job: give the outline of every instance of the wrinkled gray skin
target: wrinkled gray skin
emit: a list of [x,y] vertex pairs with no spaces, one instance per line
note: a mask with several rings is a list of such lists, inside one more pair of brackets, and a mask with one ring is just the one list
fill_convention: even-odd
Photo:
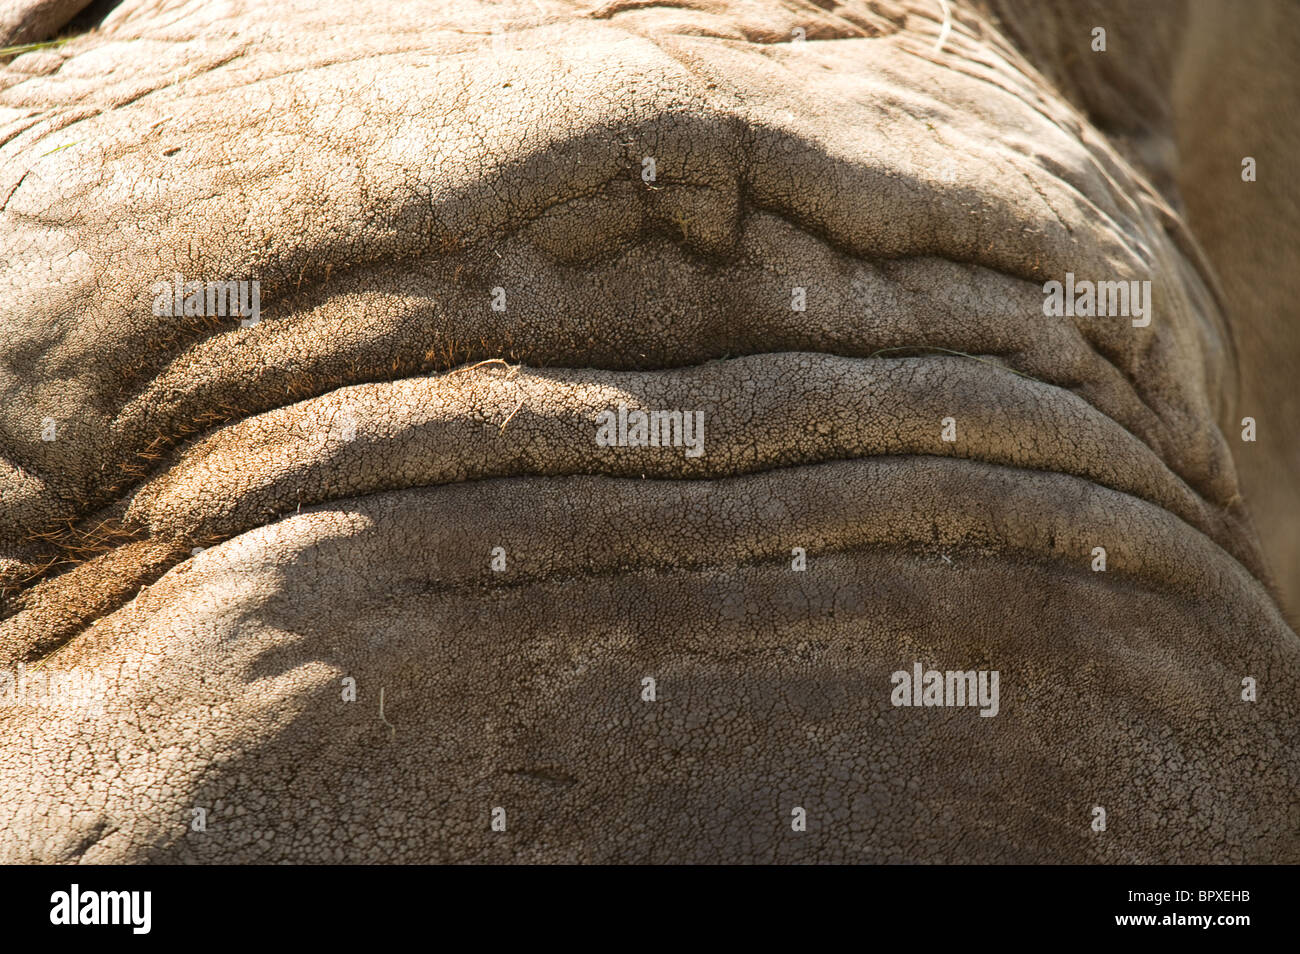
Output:
[[[1278,602],[1296,602],[1295,336],[1285,311],[1295,280],[1294,88],[1275,88],[1297,46],[1283,6],[1259,5],[1245,22],[1225,5],[963,4],[915,3],[358,2],[127,2],[91,32],[0,66],[0,564],[3,665],[99,679],[101,708],[20,700],[0,710],[0,859],[48,861],[1300,861],[1300,646]],[[705,452],[597,445],[595,416],[615,406],[703,411]],[[894,707],[890,674],[913,666],[1000,672],[1000,709]],[[1152,282],[1153,319],[1044,317],[1042,284],[1065,277]],[[189,280],[259,280],[263,320],[154,316],[152,285],[179,273]],[[1,21],[11,43],[51,36],[50,4],[17,3]],[[1260,181],[1241,182],[1240,158],[1254,154]],[[1108,27],[1108,52],[1090,51],[1092,27]],[[1241,417],[1257,418],[1259,441],[1241,441]]]

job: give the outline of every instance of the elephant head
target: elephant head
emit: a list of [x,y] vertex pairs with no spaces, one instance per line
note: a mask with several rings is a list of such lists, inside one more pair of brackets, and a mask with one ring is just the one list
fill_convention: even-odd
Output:
[[1295,134],[1248,104],[1300,102],[1269,86],[1300,36],[1271,5],[1239,24],[1229,6],[939,0],[232,2],[125,0],[44,44],[82,4],[18,3],[3,26],[15,50],[0,70],[0,577],[6,597],[0,631],[0,856],[9,861],[1300,861],[1300,646],[1281,605],[1297,601],[1293,376],[1297,353],[1284,266],[1296,253]]

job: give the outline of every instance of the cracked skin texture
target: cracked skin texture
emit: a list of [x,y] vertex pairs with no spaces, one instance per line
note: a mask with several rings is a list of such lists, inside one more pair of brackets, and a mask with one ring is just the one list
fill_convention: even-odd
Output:
[[[940,53],[938,5],[759,3],[743,4],[123,4],[94,33],[13,59],[0,70],[0,303],[2,663],[98,674],[108,688],[102,715],[22,705],[0,709],[0,856],[9,861],[848,861],[1300,861],[1300,644],[1284,617],[1234,460],[1243,331],[1185,221],[1167,146],[1099,132],[1088,89],[1105,76],[1051,77],[1006,22],[1011,4],[956,10]],[[1002,711],[892,707],[889,674],[916,661],[937,669],[998,669]],[[1064,276],[1152,281],[1153,320],[1043,318],[1041,283]],[[618,405],[703,411],[705,450],[596,446],[595,413]],[[153,316],[151,286],[179,272],[191,280],[259,279],[263,321]],[[1052,49],[1074,26],[1048,16],[1032,37]],[[492,807],[507,808],[508,831],[489,830]],[[1092,806],[1106,807],[1108,831],[1091,832]],[[1260,684],[1257,703],[1239,699],[1245,675]],[[792,807],[808,810],[808,831],[790,831]],[[643,677],[656,678],[658,701],[640,701]],[[1093,547],[1107,548],[1107,572],[1092,572]]]

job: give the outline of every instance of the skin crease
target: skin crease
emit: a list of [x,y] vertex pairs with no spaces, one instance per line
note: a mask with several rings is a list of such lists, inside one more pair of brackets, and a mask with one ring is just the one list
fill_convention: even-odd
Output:
[[[1245,147],[1188,139],[1197,50],[1232,59],[1214,37],[1224,7],[1167,5],[1153,30],[1108,4],[957,3],[941,50],[939,3],[457,3],[123,3],[94,31],[0,66],[0,501],[1,662],[98,677],[103,711],[24,704],[0,707],[0,858],[9,862],[1294,862],[1300,860],[1300,645],[1279,604],[1296,594],[1289,497],[1298,468],[1272,403],[1296,357],[1272,290],[1242,308],[1245,224],[1235,213],[1197,242]],[[1000,710],[893,707],[890,674],[913,666],[1000,672]],[[1065,277],[1152,282],[1152,320],[1044,317],[1042,284]],[[155,316],[153,285],[183,279],[260,281],[263,320]],[[705,448],[599,446],[595,415],[617,406],[702,412]],[[1089,60],[1096,23],[1126,55]],[[1260,419],[1260,450],[1239,440],[1241,417]]]

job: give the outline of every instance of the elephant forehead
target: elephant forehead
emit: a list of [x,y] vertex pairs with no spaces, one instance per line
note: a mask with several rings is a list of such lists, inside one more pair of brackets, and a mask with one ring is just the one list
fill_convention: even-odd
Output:
[[[426,41],[448,35],[433,23],[414,41],[384,13],[391,42],[378,50],[305,17],[300,47],[238,20],[224,39],[196,25],[175,34],[124,24],[69,54],[53,74],[19,78],[4,93],[15,122],[6,157],[12,179],[5,207],[30,216],[95,203],[56,258],[67,265],[171,265],[170,260],[130,262],[130,251],[149,235],[162,247],[183,236],[192,240],[188,263],[219,269],[305,266],[309,245],[338,233],[354,242],[356,255],[394,252],[394,229],[412,230],[459,242],[477,241],[595,189],[651,158],[661,167],[656,183],[752,189],[755,202],[783,200],[857,249],[887,256],[926,249],[1006,266],[1021,275],[1053,274],[1071,233],[1099,217],[1107,224],[1070,249],[1071,263],[1129,271],[1151,267],[1153,237],[1133,196],[1138,187],[1089,136],[1076,115],[1046,97],[1019,69],[977,38],[955,34],[940,57],[916,34],[765,44],[626,29],[608,20],[550,18],[500,44],[471,30],[455,29],[451,46]],[[184,66],[148,80],[148,67],[112,68],[126,44],[164,43]]]

